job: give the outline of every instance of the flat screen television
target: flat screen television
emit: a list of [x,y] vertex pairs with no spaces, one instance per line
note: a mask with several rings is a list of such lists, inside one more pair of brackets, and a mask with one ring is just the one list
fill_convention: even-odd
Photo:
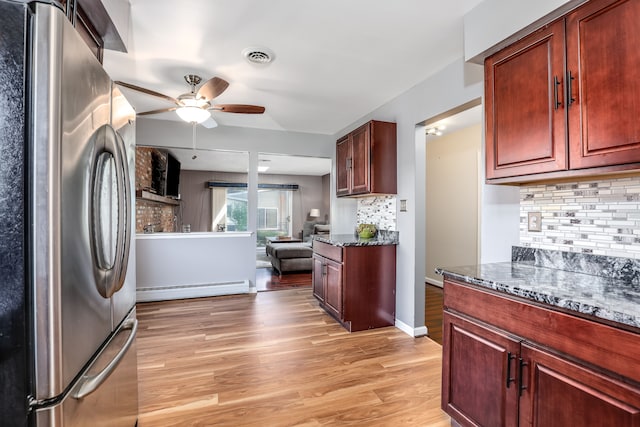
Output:
[[166,180],[165,196],[170,197],[179,198],[179,190],[180,170],[181,164],[171,153],[167,152]]

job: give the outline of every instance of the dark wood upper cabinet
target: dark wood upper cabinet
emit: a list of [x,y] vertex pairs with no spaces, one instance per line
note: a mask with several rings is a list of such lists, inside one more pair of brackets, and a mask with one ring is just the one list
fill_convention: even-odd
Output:
[[336,151],[336,196],[351,196],[371,194],[397,194],[396,159],[396,123],[371,121],[340,138],[337,142]]
[[574,79],[571,86],[571,96],[575,100],[568,110],[570,153],[570,169],[577,169],[640,162],[640,122],[638,118],[640,110],[640,32],[640,2],[629,0],[622,1],[603,0],[588,3],[567,18],[567,68]]
[[632,0],[592,0],[565,16],[486,59],[485,64],[486,176],[489,183],[514,183],[565,177],[587,176],[640,169],[640,122],[636,119],[640,107],[640,51],[637,46],[640,35],[640,3]]
[[487,59],[485,66],[486,116],[486,147],[487,179],[563,170],[567,169],[566,128],[565,107],[561,89],[564,78],[564,21],[558,21]]
[[94,55],[102,64],[103,58],[103,51],[105,48],[122,52],[126,52],[126,47],[114,24],[101,1],[102,0],[61,0],[60,3],[65,13]]

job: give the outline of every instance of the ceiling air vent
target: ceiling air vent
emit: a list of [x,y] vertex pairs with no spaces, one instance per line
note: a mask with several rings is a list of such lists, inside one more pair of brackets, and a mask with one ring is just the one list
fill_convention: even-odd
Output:
[[251,47],[243,50],[242,53],[246,60],[251,63],[258,64],[268,64],[274,60],[275,56],[269,49],[263,48]]

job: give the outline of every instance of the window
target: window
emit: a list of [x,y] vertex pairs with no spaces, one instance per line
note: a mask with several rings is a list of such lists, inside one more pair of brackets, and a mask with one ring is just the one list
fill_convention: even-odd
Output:
[[278,229],[278,209],[276,208],[258,207],[258,229],[270,230],[274,230]]

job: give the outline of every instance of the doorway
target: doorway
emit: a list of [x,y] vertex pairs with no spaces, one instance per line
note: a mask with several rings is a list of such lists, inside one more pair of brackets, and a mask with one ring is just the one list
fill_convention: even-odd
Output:
[[[258,176],[256,260],[256,287],[258,291],[276,290],[311,285],[311,232],[316,224],[328,224],[330,220],[330,187],[331,159],[277,154],[258,153]],[[309,253],[308,270],[304,261],[289,264],[297,266],[297,270],[281,272],[274,270],[271,257],[279,251],[267,251],[267,245],[271,249],[279,245],[286,245],[292,249],[292,253],[303,254]],[[300,246],[301,250],[294,252],[292,246]],[[278,258],[275,265],[279,265]]]
[[481,163],[482,125],[482,110],[480,104],[426,123],[425,141],[426,145],[425,244],[425,286],[427,286],[425,299],[425,323],[429,331],[429,335],[437,336],[441,334],[442,315],[441,310],[426,309],[434,305],[430,298],[441,299],[442,277],[434,272],[436,268],[441,267],[477,264],[479,255],[479,210]]

